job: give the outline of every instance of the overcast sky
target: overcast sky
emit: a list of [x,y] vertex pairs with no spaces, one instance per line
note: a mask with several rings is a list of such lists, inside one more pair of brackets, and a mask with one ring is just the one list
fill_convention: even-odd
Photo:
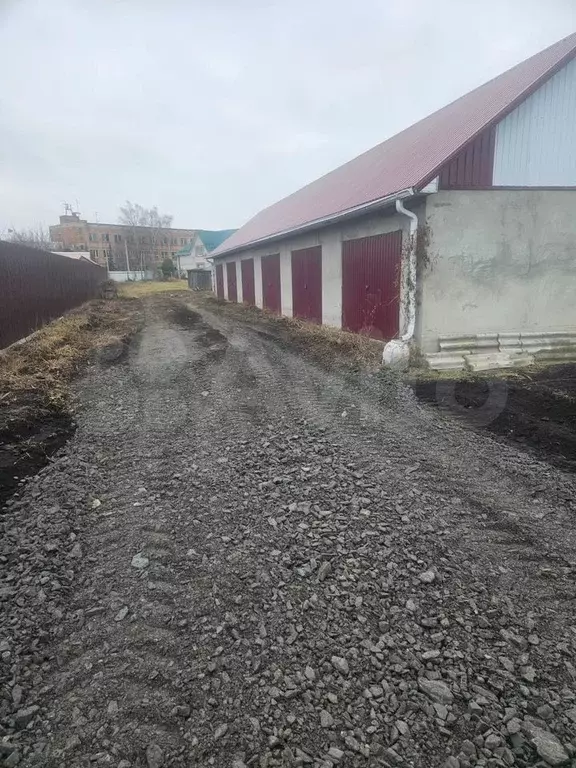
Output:
[[575,0],[290,0],[267,2],[256,0],[0,0],[0,234],[8,228],[55,223],[66,200],[90,220],[116,222],[120,205],[127,199],[174,215],[174,226],[225,228],[242,225],[252,214],[388,137],[530,55],[576,30]]

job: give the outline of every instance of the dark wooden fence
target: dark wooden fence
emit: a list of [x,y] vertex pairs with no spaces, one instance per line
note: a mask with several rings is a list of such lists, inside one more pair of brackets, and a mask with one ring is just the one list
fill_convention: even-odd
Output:
[[98,295],[99,286],[105,281],[107,276],[104,268],[88,262],[16,244],[0,241],[0,349],[24,337],[48,321],[61,315],[66,311]]

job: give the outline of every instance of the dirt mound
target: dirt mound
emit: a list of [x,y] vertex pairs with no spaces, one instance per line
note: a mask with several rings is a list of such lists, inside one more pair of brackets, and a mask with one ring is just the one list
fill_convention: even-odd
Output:
[[87,363],[106,365],[120,362],[127,350],[127,344],[141,324],[141,303],[135,300],[122,299],[109,301],[94,300],[68,313],[63,317],[45,326],[25,342],[14,345],[1,353],[0,368],[0,509],[24,477],[36,473],[65,442],[76,428],[69,409],[68,388],[70,380],[82,370]]
[[533,372],[521,372],[504,378],[500,376],[473,377],[460,380],[420,380],[413,387],[418,398],[461,418],[472,425],[512,440],[534,450],[550,463],[572,471],[576,470],[576,364],[564,364]]
[[22,478],[34,473],[47,462],[51,455],[63,445],[75,429],[75,424],[68,412],[46,401],[40,394],[26,393],[19,397],[18,401],[0,410],[0,509],[17,487]]

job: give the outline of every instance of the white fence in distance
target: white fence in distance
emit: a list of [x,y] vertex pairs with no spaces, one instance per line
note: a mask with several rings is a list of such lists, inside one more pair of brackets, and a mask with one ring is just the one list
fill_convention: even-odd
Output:
[[108,274],[109,279],[118,282],[138,281],[147,280],[153,280],[155,275],[154,275],[153,271],[141,271],[138,270],[134,271],[109,271]]

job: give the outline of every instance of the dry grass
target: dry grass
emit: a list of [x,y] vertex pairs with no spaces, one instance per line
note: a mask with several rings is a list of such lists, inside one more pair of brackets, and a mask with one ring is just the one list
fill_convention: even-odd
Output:
[[168,281],[145,281],[122,283],[118,285],[118,293],[120,297],[135,298],[139,298],[160,293],[168,293],[178,291],[189,291],[187,281],[183,280],[170,280]]
[[330,327],[277,315],[253,306],[224,302],[207,293],[194,292],[190,298],[191,302],[217,313],[222,313],[259,326],[308,355],[322,363],[331,367],[336,362],[350,366],[374,371],[381,368],[383,343],[369,337]]
[[17,399],[23,392],[32,392],[44,395],[54,404],[64,403],[67,391],[66,385],[87,359],[99,349],[114,341],[125,340],[137,330],[140,324],[140,302],[117,300],[108,301],[96,300],[87,303],[63,317],[45,326],[24,342],[14,345],[0,354],[0,405]]

